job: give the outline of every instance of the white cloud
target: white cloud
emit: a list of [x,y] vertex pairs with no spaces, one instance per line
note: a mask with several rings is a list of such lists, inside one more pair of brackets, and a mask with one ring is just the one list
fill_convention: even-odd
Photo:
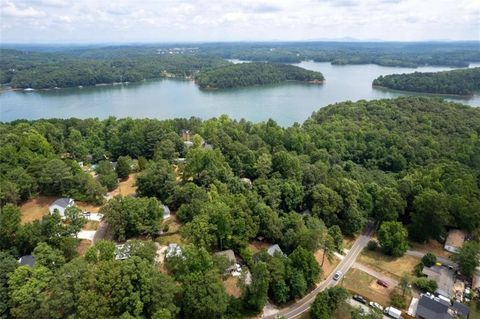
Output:
[[[92,0],[1,0],[0,30],[9,30],[3,33],[1,42],[121,42],[196,41],[249,40],[301,40],[350,37],[361,39],[406,40],[445,39],[480,39],[480,1],[476,0],[280,0],[226,0],[211,2],[203,0],[120,0],[113,1]],[[41,34],[34,32],[42,28]]]
[[11,17],[18,18],[36,18],[45,16],[45,13],[32,7],[20,7],[9,1],[2,1],[0,9],[1,16]]

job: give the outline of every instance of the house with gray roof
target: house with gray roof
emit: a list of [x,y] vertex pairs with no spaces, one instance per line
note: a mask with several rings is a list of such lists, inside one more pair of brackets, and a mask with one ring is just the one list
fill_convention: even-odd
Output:
[[35,257],[32,255],[25,255],[21,257],[20,258],[18,261],[20,266],[25,266],[34,267],[35,265]]
[[267,252],[270,256],[274,256],[274,254],[278,252],[279,253],[282,255],[284,255],[283,251],[281,249],[278,244],[273,244],[275,245],[271,245],[267,250]]
[[465,305],[458,302],[455,302],[452,304],[441,299],[430,294],[423,294],[419,300],[416,313],[415,318],[420,319],[447,319],[468,318],[469,308]]
[[58,212],[63,219],[65,216],[65,210],[69,207],[71,207],[75,205],[74,199],[70,198],[60,198],[56,200],[49,206],[49,210],[50,214],[54,214],[55,211],[59,211]]

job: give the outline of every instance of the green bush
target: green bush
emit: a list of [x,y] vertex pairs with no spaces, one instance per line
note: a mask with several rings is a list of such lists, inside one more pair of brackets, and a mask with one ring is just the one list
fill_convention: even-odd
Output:
[[392,293],[390,296],[390,304],[394,307],[401,309],[402,309],[406,308],[407,304],[404,296],[401,295],[396,293]]
[[438,287],[437,283],[435,281],[427,279],[428,278],[417,278],[414,282],[415,287],[416,287],[423,292],[428,292],[433,293]]
[[427,267],[431,267],[435,264],[437,260],[436,256],[432,253],[428,252],[422,258],[422,263]]
[[375,251],[378,247],[378,245],[377,241],[372,239],[372,240],[369,241],[367,245],[367,249],[371,251]]

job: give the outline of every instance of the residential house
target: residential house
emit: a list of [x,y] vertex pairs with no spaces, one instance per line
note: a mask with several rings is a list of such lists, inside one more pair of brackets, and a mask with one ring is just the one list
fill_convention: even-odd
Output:
[[283,251],[281,249],[278,244],[276,244],[269,246],[269,248],[267,249],[267,253],[271,256],[273,257],[276,252],[281,253],[279,254],[284,255]]
[[468,317],[469,311],[468,307],[460,303],[456,302],[452,304],[446,301],[436,297],[430,294],[423,294],[419,300],[416,312],[415,318],[420,319],[445,319],[466,318]]
[[231,273],[231,272],[236,270],[237,269],[236,264],[236,259],[233,250],[226,250],[224,251],[223,251],[215,253],[216,256],[220,256],[226,258],[229,264],[229,265],[226,270],[227,273]]
[[124,260],[129,258],[130,256],[130,252],[131,246],[127,243],[125,244],[116,245],[115,252],[115,260]]
[[162,207],[164,211],[163,214],[163,218],[164,220],[169,218],[171,216],[171,212],[168,206],[164,205]]
[[32,255],[25,255],[19,258],[18,262],[20,266],[25,266],[34,267],[36,262],[35,259],[36,258]]
[[55,201],[49,206],[49,210],[50,214],[54,214],[55,211],[59,211],[58,212],[63,219],[65,216],[65,210],[69,207],[71,207],[75,205],[74,199],[70,198],[60,198]]
[[168,247],[166,253],[166,258],[177,257],[178,257],[182,256],[182,252],[181,248],[178,244],[174,243],[170,243]]

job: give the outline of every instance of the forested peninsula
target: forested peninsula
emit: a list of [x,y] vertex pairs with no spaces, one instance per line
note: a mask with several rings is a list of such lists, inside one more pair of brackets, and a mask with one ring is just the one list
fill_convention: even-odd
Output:
[[323,75],[319,72],[307,70],[296,66],[284,64],[256,62],[257,63],[243,63],[233,64],[217,68],[200,71],[195,77],[196,82],[202,89],[222,89],[279,83],[287,81],[295,81],[317,83],[322,83],[324,79]]
[[373,85],[398,90],[416,92],[438,94],[465,95],[471,95],[480,90],[480,67],[475,68],[463,69],[438,72],[417,72],[409,74],[396,74],[381,76],[373,81]]
[[[420,242],[444,238],[449,229],[458,228],[479,236],[480,218],[480,138],[480,109],[449,102],[438,98],[402,97],[394,99],[337,103],[319,110],[303,123],[284,128],[272,120],[258,123],[221,117],[203,121],[197,118],[164,120],[150,119],[46,119],[31,121],[20,120],[0,125],[0,316],[20,318],[200,318],[246,318],[260,313],[268,300],[280,306],[299,299],[318,283],[324,275],[320,266],[337,252],[343,252],[342,238],[360,232],[370,218],[396,237],[393,251],[379,238],[383,253],[399,257],[408,249],[407,239]],[[26,222],[18,205],[40,196],[66,197],[98,206],[113,239],[120,241],[129,249],[127,255],[111,240],[98,240],[79,256],[77,249],[80,241],[76,236],[86,222],[78,207],[66,208],[64,220],[56,211]],[[242,276],[238,294],[227,294],[223,281],[229,263],[215,253],[229,249],[251,275],[248,281]],[[120,181],[128,177],[134,169],[136,176],[135,196],[103,197]],[[175,213],[175,233],[163,238],[161,233],[171,231],[163,218],[163,203]],[[18,265],[18,257],[31,254],[37,260],[33,267]],[[157,259],[158,243],[168,249],[160,268]],[[258,246],[278,245],[272,253]],[[462,275],[472,275],[462,268]]]

